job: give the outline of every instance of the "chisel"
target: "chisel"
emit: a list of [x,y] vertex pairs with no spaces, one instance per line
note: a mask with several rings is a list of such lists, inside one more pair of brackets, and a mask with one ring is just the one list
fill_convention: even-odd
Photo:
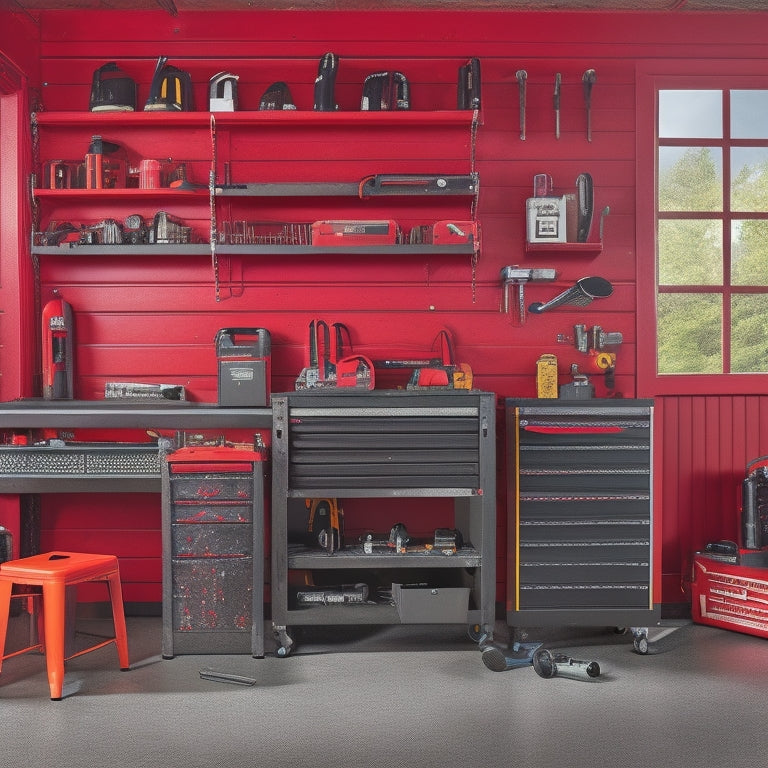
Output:
[[519,101],[520,123],[520,140],[526,140],[526,90],[527,72],[521,69],[516,72],[516,77],[519,89]]

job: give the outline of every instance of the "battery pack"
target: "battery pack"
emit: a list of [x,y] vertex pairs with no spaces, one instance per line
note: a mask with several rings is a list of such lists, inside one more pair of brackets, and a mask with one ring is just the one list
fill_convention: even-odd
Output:
[[270,397],[271,342],[269,332],[262,328],[232,328],[219,330],[215,339],[218,367],[218,405],[225,407],[264,407],[269,405]]

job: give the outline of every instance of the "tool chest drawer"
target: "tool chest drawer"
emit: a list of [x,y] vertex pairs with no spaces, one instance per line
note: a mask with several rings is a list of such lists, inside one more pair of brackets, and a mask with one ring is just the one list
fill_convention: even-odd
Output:
[[171,483],[171,496],[174,501],[187,500],[202,500],[212,503],[241,500],[246,501],[250,500],[253,494],[252,481],[252,474],[248,473],[237,472],[229,474],[222,470],[219,474],[200,472],[181,474],[172,478]]
[[248,523],[197,523],[193,524],[171,524],[171,537],[172,553],[174,558],[231,558],[251,555],[253,551],[252,526]]
[[394,391],[380,394],[358,393],[348,395],[299,393],[273,399],[273,418],[278,439],[275,451],[284,450],[288,491],[326,490],[332,488],[370,492],[379,489],[383,495],[403,489],[435,489],[444,495],[474,495],[480,488],[480,445],[483,433],[487,434],[489,416],[483,410],[479,393],[411,393]]
[[163,657],[169,658],[177,654],[228,653],[250,653],[254,656],[263,656],[263,589],[264,545],[263,452],[219,447],[215,448],[183,448],[165,455],[162,469],[163,541]]
[[620,626],[646,623],[660,608],[654,601],[654,527],[652,497],[652,401],[623,401],[507,400],[508,496],[508,624],[611,623]]

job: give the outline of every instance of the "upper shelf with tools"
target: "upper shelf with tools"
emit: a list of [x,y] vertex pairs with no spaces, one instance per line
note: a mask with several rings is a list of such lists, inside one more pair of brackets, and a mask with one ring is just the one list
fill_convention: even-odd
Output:
[[32,246],[34,254],[112,253],[129,254],[173,253],[198,254],[377,254],[478,254],[479,234],[475,216],[480,181],[474,169],[474,146],[479,117],[476,109],[429,112],[341,112],[93,113],[67,112],[34,114],[33,129],[41,161],[34,189],[37,216]]

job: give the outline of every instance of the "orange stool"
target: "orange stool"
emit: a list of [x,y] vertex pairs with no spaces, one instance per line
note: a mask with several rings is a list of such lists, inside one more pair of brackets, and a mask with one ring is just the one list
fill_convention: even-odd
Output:
[[[0,656],[0,671],[3,659],[38,648],[45,653],[51,700],[62,700],[65,661],[115,642],[122,671],[129,669],[127,637],[118,561],[116,556],[57,551],[0,563],[0,652],[4,652],[10,609],[10,603],[13,584],[42,586],[44,631],[41,635],[41,642],[5,656]],[[65,639],[66,589],[71,586],[90,581],[104,581],[108,584],[111,601],[115,636],[71,655],[65,658]]]

